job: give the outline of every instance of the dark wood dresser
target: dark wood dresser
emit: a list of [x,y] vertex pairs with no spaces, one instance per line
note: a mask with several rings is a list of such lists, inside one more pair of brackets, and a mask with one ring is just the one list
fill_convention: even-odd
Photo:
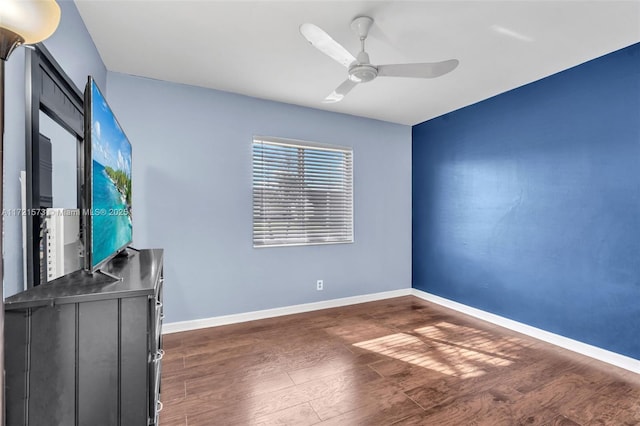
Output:
[[163,249],[154,249],[137,251],[128,249],[128,256],[115,257],[103,270],[122,279],[118,281],[102,273],[89,274],[79,271],[5,299],[5,323],[6,425],[123,426],[143,426],[156,425],[161,407],[160,396],[161,361],[164,353],[162,349],[163,289]]

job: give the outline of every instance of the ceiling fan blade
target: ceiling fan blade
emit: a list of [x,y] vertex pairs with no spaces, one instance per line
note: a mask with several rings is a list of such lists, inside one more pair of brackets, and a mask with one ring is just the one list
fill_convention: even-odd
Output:
[[326,103],[335,103],[341,101],[347,93],[353,89],[358,83],[355,82],[349,79],[347,79],[341,84],[329,95],[321,102]]
[[377,76],[405,77],[418,78],[433,78],[441,76],[452,71],[458,66],[459,62],[457,59],[451,59],[446,61],[431,63],[401,64],[381,65],[377,66],[378,72]]
[[346,67],[355,61],[355,57],[350,53],[341,45],[329,36],[325,31],[313,24],[309,23],[305,23],[300,26],[300,33],[316,48],[339,63]]

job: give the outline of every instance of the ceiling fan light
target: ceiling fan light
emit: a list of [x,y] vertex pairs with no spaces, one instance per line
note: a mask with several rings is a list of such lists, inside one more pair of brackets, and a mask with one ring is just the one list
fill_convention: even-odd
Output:
[[32,44],[37,43],[47,38],[53,34],[59,23],[61,14],[59,5],[53,0],[2,0],[0,3],[0,29],[8,30],[21,38],[23,44]]

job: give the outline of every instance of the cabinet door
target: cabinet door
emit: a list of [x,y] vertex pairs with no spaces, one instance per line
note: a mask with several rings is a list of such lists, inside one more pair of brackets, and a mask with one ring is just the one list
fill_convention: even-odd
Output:
[[121,406],[121,425],[146,425],[148,418],[148,365],[149,349],[147,345],[148,339],[147,337],[150,323],[149,312],[149,299],[146,297],[124,298],[121,303],[121,394],[120,398]]
[[29,346],[28,337],[28,312],[24,310],[5,311],[5,329],[4,334],[6,352],[5,353],[5,364],[6,380],[5,385],[6,407],[6,425],[24,425],[26,421],[26,416],[25,409],[27,402],[27,389],[25,377],[27,377],[28,365],[28,350]]
[[118,425],[118,350],[119,346],[118,331],[118,299],[79,303],[78,340],[79,353],[78,374],[78,425],[106,426]]
[[75,406],[76,388],[75,384],[76,324],[76,305],[70,304],[58,306],[38,308],[32,310],[31,319],[31,338],[29,386],[29,425],[73,425],[75,417]]

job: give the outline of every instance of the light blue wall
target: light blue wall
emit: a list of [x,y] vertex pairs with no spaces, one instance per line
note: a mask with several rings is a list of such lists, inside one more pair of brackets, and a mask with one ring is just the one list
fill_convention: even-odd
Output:
[[[167,321],[172,322],[217,316],[411,287],[411,127],[256,99],[228,93],[140,78],[108,72],[108,100],[133,145],[133,184],[134,246],[165,248],[166,302]],[[355,244],[256,249],[252,247],[251,143],[253,135],[265,135],[352,146],[354,151]],[[325,290],[319,293],[315,288],[316,279],[324,279]]]
[[102,90],[107,92],[106,81],[107,70],[77,9],[73,0],[56,0],[61,8],[61,21],[59,27],[51,37],[44,41],[45,46],[80,90],[84,90],[88,75],[92,75]]
[[[6,62],[5,125],[4,161],[5,167],[4,204],[5,209],[20,209],[20,192],[19,174],[25,167],[25,48],[18,48]],[[106,87],[106,69],[82,21],[74,3],[70,0],[59,0],[61,11],[61,22],[55,33],[44,44],[79,88],[82,90],[89,74],[94,75],[103,88]],[[7,216],[3,219],[5,224],[4,247],[4,296],[7,297],[23,289],[23,269],[21,217]]]
[[[62,18],[58,31],[44,44],[81,91],[88,75],[93,75],[111,103],[134,144],[134,164],[135,242],[138,247],[163,247],[167,249],[167,309],[169,322],[227,314],[410,287],[410,209],[411,131],[408,127],[258,100],[230,94],[112,74],[107,78],[107,72],[73,2],[61,0]],[[265,249],[256,250],[251,247],[251,194],[250,143],[253,133],[354,146],[355,153],[355,223],[356,243],[347,245]],[[5,179],[4,202],[6,209],[20,208],[19,172],[25,168],[25,49],[18,49],[8,61],[6,71]],[[14,294],[23,287],[21,225],[19,217],[5,217],[5,297]],[[315,290],[315,279],[324,279],[326,289],[321,293]]]

